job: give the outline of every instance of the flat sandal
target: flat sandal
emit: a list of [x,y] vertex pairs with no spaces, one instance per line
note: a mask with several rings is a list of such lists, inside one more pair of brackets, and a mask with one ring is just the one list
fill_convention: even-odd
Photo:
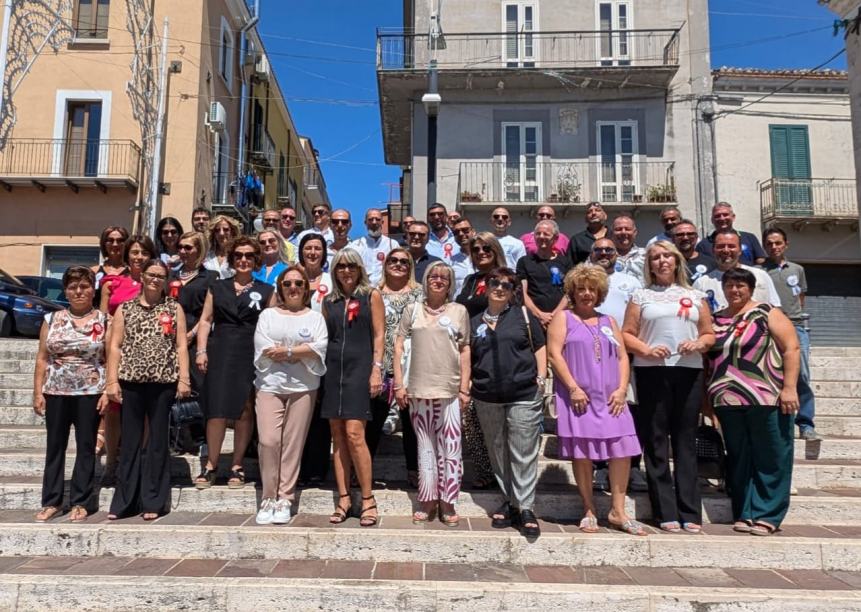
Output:
[[34,518],[35,522],[41,523],[45,523],[49,521],[57,515],[60,511],[59,507],[51,506],[45,506],[38,512]]
[[80,505],[76,505],[71,508],[69,515],[70,517],[70,522],[77,523],[86,521],[88,516],[88,512],[85,507]]

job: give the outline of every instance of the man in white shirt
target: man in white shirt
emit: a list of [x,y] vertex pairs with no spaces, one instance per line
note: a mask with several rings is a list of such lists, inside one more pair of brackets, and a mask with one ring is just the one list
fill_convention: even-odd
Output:
[[336,209],[331,214],[331,227],[333,232],[334,240],[331,244],[327,245],[327,266],[326,271],[330,269],[331,263],[336,253],[350,244],[349,236],[352,226],[351,216],[350,212],[345,209]]
[[643,268],[645,261],[645,248],[636,246],[635,242],[638,232],[634,219],[629,215],[624,213],[617,216],[613,221],[611,228],[611,236],[617,251],[617,259],[615,265],[616,271],[623,272],[634,276],[642,282],[643,278]]
[[754,301],[768,303],[776,307],[781,307],[781,302],[770,276],[762,269],[740,264],[741,252],[741,240],[737,232],[731,229],[718,230],[714,235],[714,253],[718,268],[695,280],[694,288],[706,293],[711,311],[715,312],[727,307],[727,301],[724,295],[721,282],[723,274],[726,270],[738,267],[748,270],[754,275],[756,282],[752,297]]
[[523,241],[507,233],[511,225],[511,220],[509,212],[505,207],[498,207],[492,211],[491,218],[491,223],[494,233],[502,248],[505,255],[508,267],[515,271],[519,259],[527,254]]
[[306,235],[312,233],[322,234],[329,248],[334,241],[334,235],[330,223],[331,208],[328,203],[323,203],[314,206],[312,211],[313,217],[313,227],[303,231],[296,238],[296,244],[300,243],[302,238]]
[[460,292],[466,277],[474,272],[471,257],[469,251],[469,241],[475,234],[474,230],[470,221],[462,216],[452,229],[455,237],[459,244],[458,250],[452,254],[450,258],[443,258],[443,261],[449,264],[454,269],[455,283],[455,290],[454,295],[457,296]]
[[348,247],[357,251],[361,256],[372,286],[376,286],[380,282],[383,272],[383,264],[388,253],[399,245],[396,241],[382,234],[383,222],[382,212],[376,208],[371,208],[366,211],[365,218],[365,223],[367,231],[366,235],[349,243]]
[[643,287],[642,282],[636,277],[630,274],[616,270],[617,251],[613,241],[607,238],[599,238],[593,245],[590,260],[592,264],[602,267],[608,275],[609,285],[608,293],[604,301],[595,309],[601,313],[613,317],[621,329],[623,324],[625,311],[634,291]]
[[450,265],[452,256],[458,251],[459,245],[452,230],[447,225],[448,221],[446,207],[440,203],[436,203],[428,209],[427,219],[431,230],[427,250],[430,254],[436,256]]

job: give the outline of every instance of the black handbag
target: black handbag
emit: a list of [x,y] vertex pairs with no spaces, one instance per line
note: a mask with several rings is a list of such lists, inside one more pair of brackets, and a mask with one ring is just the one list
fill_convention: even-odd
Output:
[[702,415],[696,436],[696,450],[698,466],[698,473],[701,478],[720,480],[725,479],[726,461],[726,454],[723,439],[719,430],[712,424],[706,424]]
[[205,438],[205,419],[198,394],[194,392],[186,398],[176,398],[174,403],[171,407],[170,420],[170,447],[176,453],[180,454],[187,453],[196,454],[199,447]]

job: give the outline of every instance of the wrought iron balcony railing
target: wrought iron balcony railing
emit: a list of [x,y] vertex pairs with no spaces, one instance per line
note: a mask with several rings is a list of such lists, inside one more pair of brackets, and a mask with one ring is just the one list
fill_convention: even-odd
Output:
[[275,157],[276,153],[276,148],[273,140],[266,129],[260,125],[254,126],[251,153],[252,161],[261,166],[268,172],[273,170],[276,165]]
[[109,179],[119,179],[134,184],[138,182],[141,152],[137,144],[129,140],[9,139],[0,153],[0,180],[8,182],[23,179],[27,179],[37,182],[47,182],[52,179],[63,179],[70,181]]
[[856,188],[856,181],[852,179],[825,179],[821,178],[799,179],[770,178],[760,184],[761,215],[763,222],[785,219],[834,221],[839,220],[858,220],[859,212]]

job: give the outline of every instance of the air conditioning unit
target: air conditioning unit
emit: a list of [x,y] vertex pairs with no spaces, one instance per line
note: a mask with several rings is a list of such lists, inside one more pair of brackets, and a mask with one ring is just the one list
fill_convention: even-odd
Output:
[[270,68],[268,59],[266,55],[261,54],[258,57],[254,67],[255,75],[259,80],[264,81],[269,81],[269,76]]
[[210,108],[208,119],[208,123],[211,130],[215,132],[223,132],[226,128],[227,117],[226,116],[226,111],[222,104],[218,102],[212,102]]

